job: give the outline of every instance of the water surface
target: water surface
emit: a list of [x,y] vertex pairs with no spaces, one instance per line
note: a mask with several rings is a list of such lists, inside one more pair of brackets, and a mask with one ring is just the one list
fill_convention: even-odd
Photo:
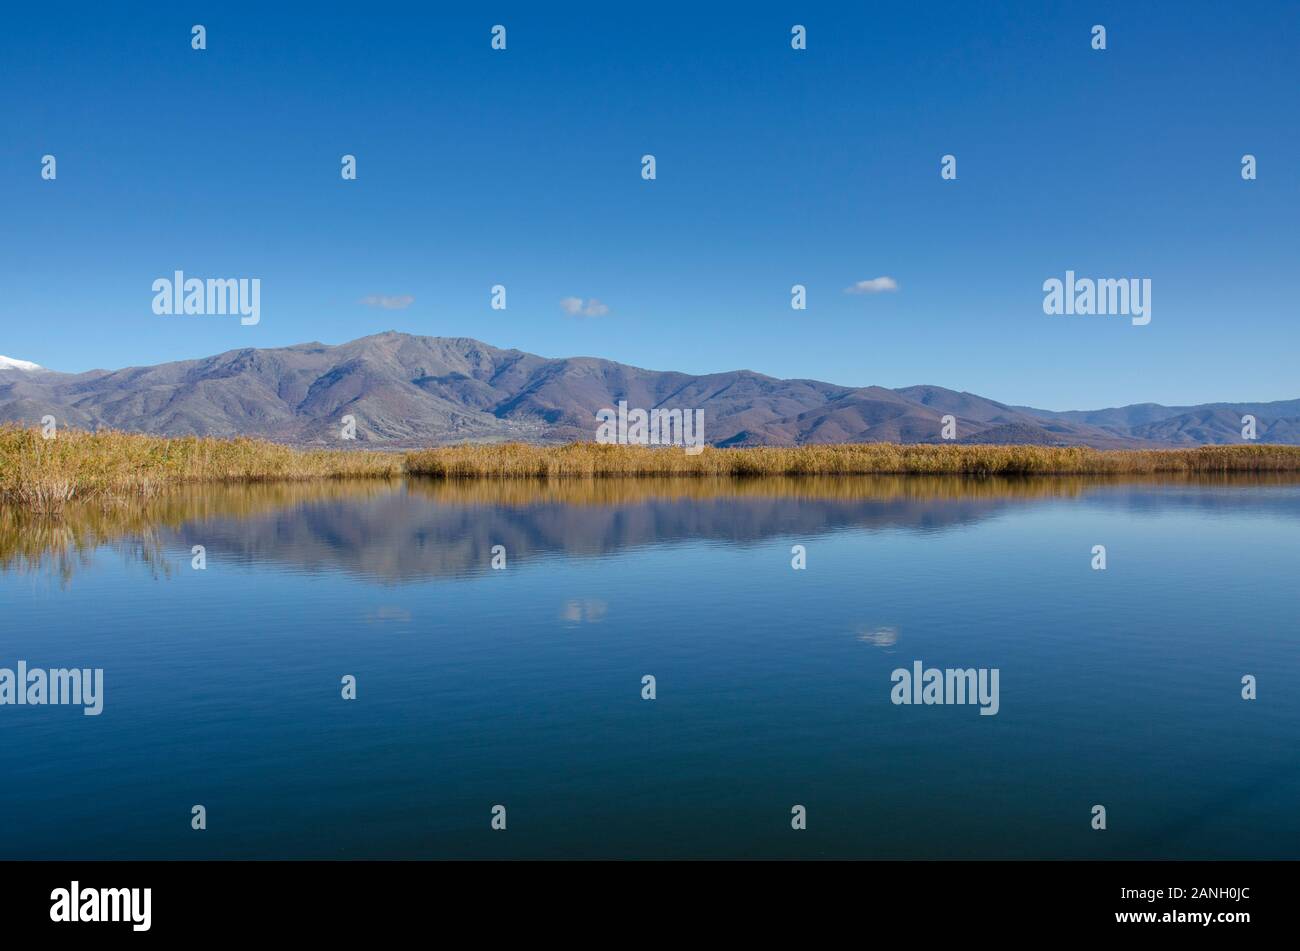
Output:
[[[0,666],[103,667],[105,712],[86,718],[77,707],[0,707],[0,858],[854,857],[859,858],[1300,858],[1296,574],[1300,559],[1300,483],[1273,479],[1122,482],[1062,479],[814,478],[330,484],[193,488],[144,505],[75,509],[56,522],[0,512]],[[890,703],[891,672],[919,660],[927,666],[999,669],[1000,713],[982,717],[975,706],[901,706]],[[508,807],[506,832],[490,829],[492,805]],[[807,807],[808,830],[790,829],[792,805]],[[1259,700],[1241,699],[1244,674],[1258,677]],[[192,805],[207,807],[208,829],[190,829]],[[341,699],[340,677],[357,677],[358,699]],[[1093,804],[1106,805],[1108,829],[1090,828]],[[657,678],[657,700],[640,699],[645,674]],[[206,546],[207,569],[191,568],[192,545]],[[1096,544],[1107,546],[1107,570],[1090,568]],[[793,545],[806,547],[807,569],[791,569]],[[491,568],[494,545],[505,546],[506,568]]]

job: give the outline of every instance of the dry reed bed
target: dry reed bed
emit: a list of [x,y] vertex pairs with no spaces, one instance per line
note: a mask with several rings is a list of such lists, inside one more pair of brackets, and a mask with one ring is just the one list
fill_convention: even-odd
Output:
[[1300,472],[1300,446],[1250,445],[1143,451],[1008,445],[903,445],[887,443],[732,449],[707,448],[693,456],[680,449],[575,443],[561,446],[537,446],[525,444],[465,445],[415,451],[406,456],[407,473],[447,478],[490,477],[718,476],[883,475],[893,474],[970,475],[1103,475],[1171,473],[1200,474],[1247,472]]
[[186,437],[170,438],[118,432],[88,432],[65,429],[49,440],[42,437],[39,430],[0,426],[0,500],[38,513],[55,515],[68,501],[112,501],[150,496],[175,485],[201,483],[285,481],[366,477],[399,477],[404,471],[402,455],[394,453],[334,450],[305,451],[259,440]]
[[56,515],[69,501],[110,503],[149,497],[174,486],[201,483],[240,483],[362,478],[394,478],[406,474],[443,478],[556,478],[709,476],[717,478],[765,476],[926,475],[966,476],[1211,474],[1300,472],[1300,447],[1267,445],[1217,446],[1183,450],[1139,451],[1104,451],[1075,447],[876,444],[704,450],[691,455],[678,448],[656,448],[579,443],[557,446],[519,444],[463,445],[400,453],[352,450],[301,450],[255,439],[172,438],[114,432],[60,431],[56,438],[45,440],[37,429],[0,426],[0,502],[31,512]]

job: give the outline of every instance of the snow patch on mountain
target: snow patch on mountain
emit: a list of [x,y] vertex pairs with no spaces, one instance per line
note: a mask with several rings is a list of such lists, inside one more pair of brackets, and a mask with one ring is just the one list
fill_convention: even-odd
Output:
[[14,369],[28,371],[34,371],[44,369],[36,363],[28,361],[20,360],[0,355],[0,369]]

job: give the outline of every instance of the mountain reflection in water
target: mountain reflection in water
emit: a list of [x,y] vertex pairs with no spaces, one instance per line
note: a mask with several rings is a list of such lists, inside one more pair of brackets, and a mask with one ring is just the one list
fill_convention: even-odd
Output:
[[[148,564],[165,576],[179,563],[164,553],[203,544],[209,556],[242,563],[271,561],[307,572],[338,570],[374,581],[397,583],[462,576],[488,569],[493,545],[503,545],[513,566],[543,555],[602,556],[644,546],[708,539],[743,546],[785,536],[802,540],[842,530],[943,532],[997,517],[1011,507],[1062,499],[1147,512],[1191,506],[1204,512],[1237,505],[1232,489],[1244,486],[1297,486],[1300,481],[1288,475],[1134,479],[1061,476],[1013,479],[914,476],[770,477],[743,479],[639,478],[635,479],[334,481],[185,487],[144,502],[71,506],[57,519],[34,517],[12,509],[0,511],[0,570],[52,570],[67,581],[103,547]],[[1252,498],[1252,508],[1279,518],[1300,518],[1300,499],[1283,492]]]

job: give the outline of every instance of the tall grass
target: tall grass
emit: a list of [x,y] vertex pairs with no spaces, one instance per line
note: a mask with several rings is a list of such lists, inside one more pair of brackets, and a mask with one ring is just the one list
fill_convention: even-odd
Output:
[[187,437],[169,438],[111,431],[94,433],[65,429],[50,439],[43,438],[39,430],[0,426],[0,501],[43,514],[57,514],[70,500],[113,501],[150,496],[170,486],[204,482],[249,482],[360,477],[397,477],[403,473],[403,457],[396,453],[349,451],[303,451],[259,440]]
[[733,476],[908,474],[1002,475],[1062,474],[1085,475],[1179,473],[1193,474],[1300,471],[1300,446],[1257,445],[1215,446],[1188,449],[1137,451],[1019,445],[904,445],[887,443],[722,449],[708,447],[692,456],[681,449],[577,443],[560,446],[517,444],[456,446],[415,451],[406,456],[407,473],[447,478],[472,477]]
[[1218,446],[1166,451],[1102,451],[1076,447],[872,444],[807,446],[790,448],[706,449],[692,456],[679,449],[575,443],[557,447],[524,444],[462,445],[406,453],[345,450],[301,450],[255,439],[172,438],[114,432],[60,431],[55,439],[43,439],[39,430],[0,426],[0,501],[36,514],[53,515],[71,501],[110,502],[146,498],[173,486],[200,483],[292,481],[355,478],[392,478],[407,474],[443,478],[512,478],[734,476],[952,475],[1011,476],[1040,474],[1107,475],[1300,472],[1300,447],[1269,445]]

